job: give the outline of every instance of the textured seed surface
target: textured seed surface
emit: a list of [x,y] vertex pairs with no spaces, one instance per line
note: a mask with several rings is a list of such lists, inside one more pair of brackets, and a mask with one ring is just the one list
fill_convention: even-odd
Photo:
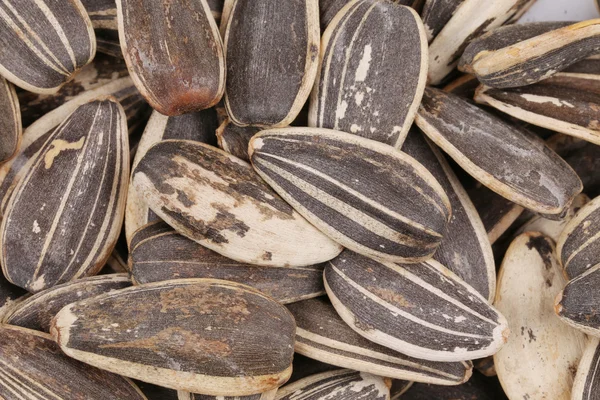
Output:
[[402,144],[412,123],[424,91],[427,69],[427,41],[421,20],[413,9],[386,1],[354,0],[342,9],[329,26],[323,35],[319,69],[310,105],[309,125],[322,128],[329,128],[351,133],[398,147]]
[[589,338],[585,350],[578,366],[572,391],[572,400],[597,400],[600,392],[600,371],[598,367],[600,364],[600,341],[596,338]]
[[89,364],[117,373],[170,388],[213,395],[248,395],[265,392],[281,385],[290,377],[293,351],[295,324],[293,318],[284,307],[250,287],[224,281],[205,279],[188,279],[162,282],[125,289],[72,304],[62,309],[54,319],[51,332],[66,354]]
[[216,131],[219,147],[225,151],[245,161],[249,162],[250,160],[248,154],[248,145],[251,138],[262,129],[250,126],[242,127],[236,125],[228,119],[222,123]]
[[471,362],[436,362],[413,358],[380,345],[368,340],[351,329],[340,317],[329,301],[322,297],[291,304],[287,306],[294,317],[297,324],[295,349],[298,354],[302,354],[317,360],[341,367],[354,369],[376,375],[421,382],[428,382],[438,385],[455,385],[467,381],[471,375],[472,366]]
[[441,186],[426,169],[412,158],[386,145],[374,141],[337,131],[315,128],[288,128],[264,131],[253,137],[250,143],[251,160],[256,171],[288,202],[300,213],[323,232],[344,246],[365,255],[399,261],[416,262],[430,257],[441,242],[450,213],[450,203]]
[[0,117],[0,163],[4,163],[15,155],[21,142],[22,130],[21,114],[17,95],[13,86],[0,76],[0,110],[2,110],[2,114]]
[[598,312],[598,306],[600,299],[596,289],[600,283],[600,265],[597,264],[569,281],[562,291],[556,298],[555,312],[566,323],[579,330],[591,336],[600,337],[600,316]]
[[426,0],[422,13],[423,22],[429,43],[431,42],[444,27],[465,0]]

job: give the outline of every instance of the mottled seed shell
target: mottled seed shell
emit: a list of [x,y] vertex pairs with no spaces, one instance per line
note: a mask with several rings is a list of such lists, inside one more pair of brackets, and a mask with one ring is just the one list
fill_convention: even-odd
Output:
[[215,396],[200,394],[196,394],[182,391],[178,391],[178,400],[274,400],[277,393],[277,388],[265,393],[246,396]]
[[512,399],[544,399],[569,400],[574,375],[585,345],[585,335],[561,322],[553,313],[553,304],[554,298],[565,282],[554,254],[554,246],[552,240],[539,233],[530,232],[519,236],[511,244],[505,256],[500,270],[495,305],[507,317],[512,333],[505,346],[493,357],[497,374],[508,397]]
[[413,9],[386,1],[353,0],[337,14],[323,35],[318,74],[310,101],[309,126],[339,130],[398,147],[402,144],[412,123],[422,97],[426,81],[427,65],[427,41],[422,23],[418,15]]
[[145,400],[146,398],[135,385],[129,380],[102,370],[94,368],[65,356],[50,335],[23,328],[6,325],[0,325],[0,398],[7,399],[38,399],[42,400],[75,399],[102,400]]
[[7,0],[0,7],[0,74],[15,85],[35,93],[53,94],[65,83],[72,79],[75,73],[94,58],[96,47],[95,37],[91,22],[80,0],[62,1]]
[[585,350],[578,366],[572,391],[571,400],[596,400],[600,399],[600,370],[598,367],[600,364],[600,340],[596,338],[589,338]]
[[123,109],[113,98],[88,102],[81,106],[62,123],[45,141],[33,158],[22,179],[16,186],[9,200],[0,230],[2,270],[9,281],[32,292],[38,292],[58,284],[85,276],[94,275],[101,269],[113,248],[118,237],[125,209],[125,200],[129,170],[129,155],[126,118]]
[[431,42],[436,37],[460,6],[465,0],[426,0],[421,16],[422,16],[423,22],[427,36],[428,41]]
[[417,262],[431,257],[441,241],[451,212],[450,203],[441,186],[426,169],[412,158],[390,146],[360,137],[327,129],[313,128],[288,128],[264,131],[253,137],[249,146],[250,157],[255,169],[267,183],[301,214],[328,236],[349,249],[373,257],[398,261]]
[[245,161],[249,162],[248,147],[249,142],[252,137],[262,129],[250,126],[244,127],[239,127],[227,119],[219,127],[216,132],[219,147],[223,150]]
[[[288,267],[284,266],[264,267],[240,263],[223,256],[179,234],[163,222],[153,222],[139,229],[133,235],[129,262],[134,283],[141,284],[172,279],[193,278],[204,278],[219,279],[237,282],[251,286],[272,297],[281,303],[285,304],[325,294],[322,277],[324,265],[320,264],[303,267]],[[142,236],[141,240],[136,239],[138,235]]]
[[570,280],[561,293],[556,296],[555,312],[561,319],[565,323],[591,336],[600,337],[600,316],[599,311],[600,297],[597,289],[600,284],[600,264],[597,264]]
[[318,18],[318,0],[270,0],[254,1],[236,0],[231,11],[224,40],[227,65],[227,74],[225,104],[228,115],[232,122],[242,126],[251,125],[269,127],[283,127],[288,125],[295,119],[309,96],[317,71],[320,42],[320,36]]
[[438,145],[446,152],[467,172],[490,189],[512,201],[535,212],[546,214],[562,215],[569,207],[573,199],[582,189],[582,182],[567,163],[545,145],[542,140],[522,128],[507,123],[457,96],[428,87],[416,120],[417,125]]
[[[155,110],[150,117],[138,146],[132,166],[132,170],[136,167],[151,146],[163,140],[174,139],[192,140],[216,146],[217,115],[214,109],[208,109],[194,113],[190,113],[175,117],[166,117]],[[143,198],[142,194],[137,191],[134,186],[130,184],[128,192],[125,220],[125,230],[127,239],[129,243],[134,232],[146,224],[159,218],[150,209]]]
[[144,197],[147,203],[154,212],[183,235],[216,252],[239,262],[267,266],[304,266],[327,261],[339,254],[341,247],[329,239],[300,216],[259,178],[248,164],[216,148],[197,142],[178,140],[168,140],[158,143],[150,148],[135,168],[133,174],[133,184]]
[[496,285],[496,271],[492,249],[484,226],[474,206],[465,190],[440,151],[430,142],[425,139],[420,131],[414,129],[409,134],[402,147],[403,151],[426,167],[441,185],[450,200],[452,211],[452,216],[447,228],[447,233],[432,258],[445,266],[478,291],[489,301],[493,301]]
[[0,164],[5,162],[15,156],[20,146],[22,135],[22,130],[21,113],[19,105],[19,100],[13,86],[0,76],[0,108],[1,112],[0,121]]
[[221,38],[216,24],[206,0],[179,0],[165,3],[153,0],[117,0],[119,35],[123,55],[135,85],[151,106],[162,114],[173,116],[209,108],[216,104],[222,97],[225,85],[225,61]]
[[98,295],[104,293],[124,288],[130,286],[131,282],[127,274],[118,274],[104,275],[80,279],[50,288],[34,295],[28,298],[14,307],[6,317],[2,319],[2,323],[8,324],[45,332],[49,332],[51,319],[65,306],[71,303]]
[[22,301],[27,297],[27,292],[23,289],[19,287],[14,285],[7,280],[1,272],[0,274],[0,322],[4,317],[4,316],[12,310],[12,308]]
[[436,361],[460,361],[484,357],[496,353],[506,341],[509,333],[506,319],[475,290],[442,265],[433,260],[417,264],[406,264],[382,263],[346,250],[325,268],[324,277],[326,291],[339,315],[354,330],[369,340],[413,357]]
[[277,392],[276,400],[310,400],[317,399],[340,400],[389,400],[391,383],[389,379],[361,372],[349,370],[336,370],[310,376],[281,388]]
[[297,354],[301,354],[317,360],[341,367],[365,372],[376,375],[412,381],[427,382],[438,385],[455,385],[460,384],[468,380],[472,372],[472,364],[468,362],[458,362],[444,363],[413,358],[380,345],[366,339],[351,329],[340,317],[327,298],[322,297],[291,304],[287,306],[297,322],[295,350]]
[[295,323],[290,313],[272,299],[247,286],[225,281],[206,279],[182,279],[138,286],[102,295],[66,306],[55,317],[51,330],[53,336],[67,355],[98,367],[126,376],[175,389],[218,396],[238,396],[262,393],[281,386],[290,376],[293,352]]

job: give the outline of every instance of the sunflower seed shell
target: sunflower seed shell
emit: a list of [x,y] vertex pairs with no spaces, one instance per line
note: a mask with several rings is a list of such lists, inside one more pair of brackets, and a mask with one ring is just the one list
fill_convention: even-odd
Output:
[[572,391],[571,400],[598,400],[598,395],[600,392],[600,372],[598,368],[600,361],[600,340],[596,338],[589,338],[584,352],[578,367]]
[[427,36],[428,41],[431,42],[440,32],[465,0],[426,0],[421,16],[422,16],[423,22]]
[[22,130],[21,113],[19,104],[19,100],[13,85],[6,81],[4,78],[0,77],[0,110],[2,110],[2,115],[0,118],[0,164],[6,162],[16,155],[20,145],[22,137]]

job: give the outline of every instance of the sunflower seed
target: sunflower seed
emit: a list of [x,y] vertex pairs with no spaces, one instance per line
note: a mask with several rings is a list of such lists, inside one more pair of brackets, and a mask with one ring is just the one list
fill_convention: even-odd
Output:
[[53,94],[64,84],[73,78],[76,72],[94,58],[96,47],[95,37],[91,22],[80,0],[62,1],[53,1],[9,0],[0,5],[0,40],[2,44],[2,52],[0,52],[0,74],[17,86],[35,93]]
[[103,369],[148,382],[175,389],[218,396],[242,396],[265,392],[278,387],[288,379],[291,373],[295,325],[293,318],[287,310],[270,298],[247,286],[225,281],[205,279],[184,279],[144,285],[105,294],[66,306],[55,317],[51,330],[53,336],[67,355]]
[[240,127],[234,124],[228,119],[220,125],[216,132],[217,137],[220,148],[229,153],[245,161],[249,162],[248,147],[249,142],[252,137],[262,129],[250,126],[244,127]]
[[382,1],[353,0],[338,13],[323,35],[319,69],[310,103],[309,126],[335,129],[382,142],[397,147],[401,146],[412,123],[422,97],[426,81],[427,65],[427,41],[422,23],[417,13],[411,8]]
[[52,286],[85,276],[94,275],[101,269],[113,248],[118,237],[124,213],[129,161],[126,118],[123,109],[113,98],[88,102],[79,107],[49,136],[33,158],[22,179],[16,186],[9,200],[0,230],[2,248],[1,261],[3,272],[9,281],[32,292],[38,292]]
[[267,183],[300,213],[324,233],[344,246],[362,254],[378,258],[409,262],[417,262],[431,257],[440,243],[450,216],[450,203],[441,186],[426,169],[412,158],[390,146],[346,133],[317,128],[288,128],[264,131],[253,137],[249,146],[250,157],[255,169]]
[[566,162],[544,144],[542,140],[522,128],[508,124],[459,97],[428,87],[416,120],[417,125],[438,145],[445,151],[468,173],[497,193],[518,204],[539,213],[561,215],[567,210],[574,197],[582,191],[582,182]]
[[2,110],[2,116],[0,119],[0,164],[5,162],[15,156],[20,146],[22,135],[22,130],[21,113],[19,105],[19,101],[15,90],[13,86],[0,76],[0,110]]
[[396,380],[392,380],[392,385],[390,389],[390,400],[397,400],[401,398],[401,396],[405,394],[410,388],[414,383],[409,381]]
[[346,369],[326,372],[319,374],[310,376],[301,380],[280,388],[277,392],[276,400],[310,400],[315,398],[333,400],[388,400],[390,396],[390,388],[391,383],[389,379],[361,372],[354,371]]
[[27,292],[21,288],[12,284],[6,279],[2,273],[0,273],[0,322],[4,317],[8,313],[19,303],[23,301],[27,298]]
[[465,0],[426,0],[421,16],[422,16],[423,22],[427,36],[428,41],[431,42],[439,33],[451,18]]
[[48,334],[9,325],[0,325],[0,398],[7,399],[78,399],[101,400],[144,400],[145,396],[140,391],[130,380],[89,366],[65,356],[61,352],[59,347]]
[[379,345],[366,339],[351,329],[340,317],[329,301],[322,297],[291,304],[287,306],[297,322],[295,352],[299,354],[344,368],[350,368],[372,374],[411,381],[428,382],[438,385],[454,385],[462,383],[468,380],[472,372],[472,364],[468,362],[457,362],[445,363],[416,359]]
[[209,108],[216,104],[222,96],[225,84],[225,62],[222,44],[218,29],[206,0],[195,1],[183,0],[165,4],[151,0],[117,0],[119,35],[123,55],[133,80],[140,92],[152,107],[163,114],[173,116]]
[[450,200],[452,211],[452,216],[447,228],[447,232],[433,258],[445,266],[478,291],[489,301],[493,301],[496,284],[496,270],[491,246],[486,231],[474,206],[466,192],[444,157],[434,145],[425,139],[420,131],[414,129],[409,134],[401,149],[426,167],[441,185]]
[[334,307],[343,320],[354,330],[367,339],[413,357],[436,361],[459,361],[484,357],[496,353],[506,341],[509,333],[506,319],[475,290],[438,262],[431,260],[418,264],[381,263],[345,249],[342,254],[330,262],[324,273],[325,287]]
[[[151,146],[163,140],[174,139],[192,140],[213,145],[217,143],[215,131],[218,127],[215,109],[208,109],[199,112],[187,114],[175,117],[167,117],[156,111],[153,112],[147,124],[137,149],[135,158],[132,165],[133,170]],[[159,219],[149,208],[142,196],[131,184],[128,191],[127,205],[125,219],[125,230],[128,243],[133,233],[147,223]]]
[[571,400],[597,400],[600,392],[600,376],[598,367],[600,360],[600,340],[596,338],[589,338],[585,350],[578,366],[572,391]]
[[553,311],[553,300],[565,282],[554,254],[554,246],[552,240],[539,233],[528,232],[517,237],[510,246],[503,261],[499,275],[495,306],[506,315],[513,333],[506,344],[494,357],[497,374],[508,397],[512,399],[544,399],[569,400],[575,370],[581,357],[586,340],[583,334],[571,328],[556,318]]
[[195,394],[187,392],[181,391],[178,392],[178,400],[274,400],[278,389],[274,389],[269,392],[247,396],[214,396],[199,394]]
[[65,306],[71,303],[98,295],[104,293],[130,286],[131,282],[127,274],[111,274],[81,279],[55,286],[31,296],[12,309],[10,313],[2,320],[3,323],[40,331],[49,332],[51,319]]

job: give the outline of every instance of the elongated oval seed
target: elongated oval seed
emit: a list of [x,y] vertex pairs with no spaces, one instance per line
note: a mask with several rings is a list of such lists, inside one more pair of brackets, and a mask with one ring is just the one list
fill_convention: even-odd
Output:
[[209,108],[216,104],[223,95],[225,84],[225,62],[222,44],[217,26],[206,0],[178,0],[169,3],[168,8],[161,2],[150,0],[117,0],[119,35],[122,51],[133,81],[140,92],[152,107],[163,114],[173,116]]
[[22,135],[22,128],[21,115],[18,98],[14,87],[0,76],[0,109],[3,113],[0,117],[0,164],[5,162],[15,156],[20,146]]
[[178,395],[177,400],[274,400],[277,393],[277,388],[265,393],[246,396],[215,396],[200,394],[196,394],[182,391],[178,391]]
[[309,116],[309,126],[334,129],[354,134],[397,147],[401,146],[413,121],[425,87],[428,61],[427,54],[427,43],[423,26],[418,15],[413,9],[386,1],[353,0],[338,13],[323,35],[318,75],[311,98]]
[[366,339],[354,331],[343,321],[326,297],[321,297],[287,305],[288,309],[293,315],[297,324],[295,349],[296,353],[340,367],[353,369],[376,375],[412,381],[427,382],[438,385],[455,385],[460,384],[468,380],[472,372],[472,364],[468,362],[456,362],[444,363],[413,358],[380,345]]
[[484,357],[496,353],[506,341],[509,333],[506,319],[475,290],[439,263],[432,260],[417,264],[382,263],[346,250],[325,268],[324,277],[326,291],[339,315],[354,330],[369,340],[413,357],[436,361],[460,361]]
[[135,168],[133,174],[133,183],[155,213],[183,235],[220,254],[240,262],[266,266],[303,266],[327,261],[340,253],[341,247],[321,233],[300,216],[259,178],[248,164],[216,148],[197,142],[178,140],[166,140],[151,147]]
[[600,264],[597,264],[569,281],[561,293],[556,296],[555,312],[564,322],[577,329],[591,336],[600,337],[600,314],[598,313],[600,301],[600,297],[597,292],[597,288],[600,283]]
[[550,149],[537,137],[525,130],[516,126],[512,126],[461,98],[432,88],[428,88],[415,122],[425,133],[431,139],[453,158],[464,170],[493,191],[522,206],[543,214],[562,215],[569,207],[573,199],[582,189],[581,181],[569,165]]
[[17,86],[35,93],[53,94],[65,83],[72,79],[75,73],[94,58],[96,47],[95,37],[91,22],[80,0],[64,1],[55,1],[9,0],[0,5],[0,39],[2,46],[0,53],[0,74]]
[[572,390],[571,400],[598,400],[600,392],[600,370],[597,365],[600,365],[600,339],[594,338],[589,338],[584,353],[578,366]]
[[50,288],[34,295],[28,298],[12,309],[6,317],[2,319],[2,323],[13,325],[40,331],[49,332],[51,319],[65,306],[71,303],[98,295],[107,292],[124,288],[130,286],[131,282],[127,274],[110,274],[80,279]]
[[98,367],[126,376],[175,389],[218,396],[237,396],[261,393],[281,386],[291,375],[295,325],[292,315],[274,300],[247,286],[225,281],[206,279],[182,279],[138,286],[102,295],[66,306],[55,317],[51,331],[55,339],[67,355]]
[[452,216],[447,228],[447,233],[432,258],[445,266],[478,291],[491,302],[494,297],[496,282],[496,270],[491,246],[484,226],[471,200],[444,157],[434,145],[425,139],[420,131],[412,129],[403,145],[402,150],[426,167],[442,186],[450,200],[452,211]]
[[441,186],[427,170],[412,158],[390,146],[360,137],[331,130],[316,128],[288,128],[264,131],[253,137],[249,146],[250,157],[255,169],[267,183],[301,214],[324,233],[344,246],[365,255],[397,261],[416,262],[431,257],[441,241],[450,215],[450,203]]
[[94,368],[65,356],[50,335],[23,328],[6,325],[0,325],[0,397],[4,399],[72,399],[107,400],[145,400],[146,398],[135,385],[129,380],[102,370]]
[[[283,3],[279,0],[245,1],[235,1],[230,14],[224,41],[227,64],[227,74],[225,104],[229,118],[236,124],[243,126],[248,125],[281,127],[289,125],[297,116],[309,96],[317,72],[319,48],[318,0],[288,0]],[[260,34],[256,33],[257,25],[261,27]]]
[[390,395],[390,387],[391,383],[389,379],[361,372],[349,370],[336,370],[310,376],[293,383],[280,388],[277,393],[276,400],[311,400],[315,398],[333,400],[388,400]]
[[95,274],[101,269],[113,248],[118,237],[124,213],[129,163],[127,128],[124,110],[114,98],[89,102],[81,106],[51,134],[33,158],[31,165],[15,188],[7,206],[0,230],[2,271],[10,281],[32,292],[37,292],[70,280]]
[[513,332],[505,346],[494,357],[494,362],[499,379],[508,397],[515,399],[542,399],[569,400],[574,376],[573,371],[577,366],[581,357],[585,343],[585,336],[560,321],[553,313],[553,300],[565,282],[554,254],[554,246],[552,240],[538,233],[529,232],[521,235],[512,242],[504,258],[499,275],[495,305],[507,317],[510,327]]
[[440,32],[465,0],[426,0],[422,13],[422,17],[428,41],[431,42]]
[[[199,278],[219,279],[237,282],[251,286],[272,297],[283,304],[291,303],[325,294],[322,277],[324,265],[320,264],[303,267],[289,267],[283,266],[265,267],[240,263],[223,256],[179,234],[163,222],[155,222],[142,227],[133,236],[130,255],[130,265],[132,278],[136,284],[141,284],[172,279]],[[138,235],[143,236],[141,240],[136,239]]]
[[236,125],[227,118],[219,127],[216,132],[219,146],[221,149],[245,161],[249,162],[248,147],[249,142],[252,137],[262,129],[250,126],[242,127]]
[[[319,15],[321,26],[321,31],[324,31],[333,19],[342,8],[353,0],[319,0]],[[392,2],[401,5],[410,5],[415,2],[412,0],[389,0]]]

